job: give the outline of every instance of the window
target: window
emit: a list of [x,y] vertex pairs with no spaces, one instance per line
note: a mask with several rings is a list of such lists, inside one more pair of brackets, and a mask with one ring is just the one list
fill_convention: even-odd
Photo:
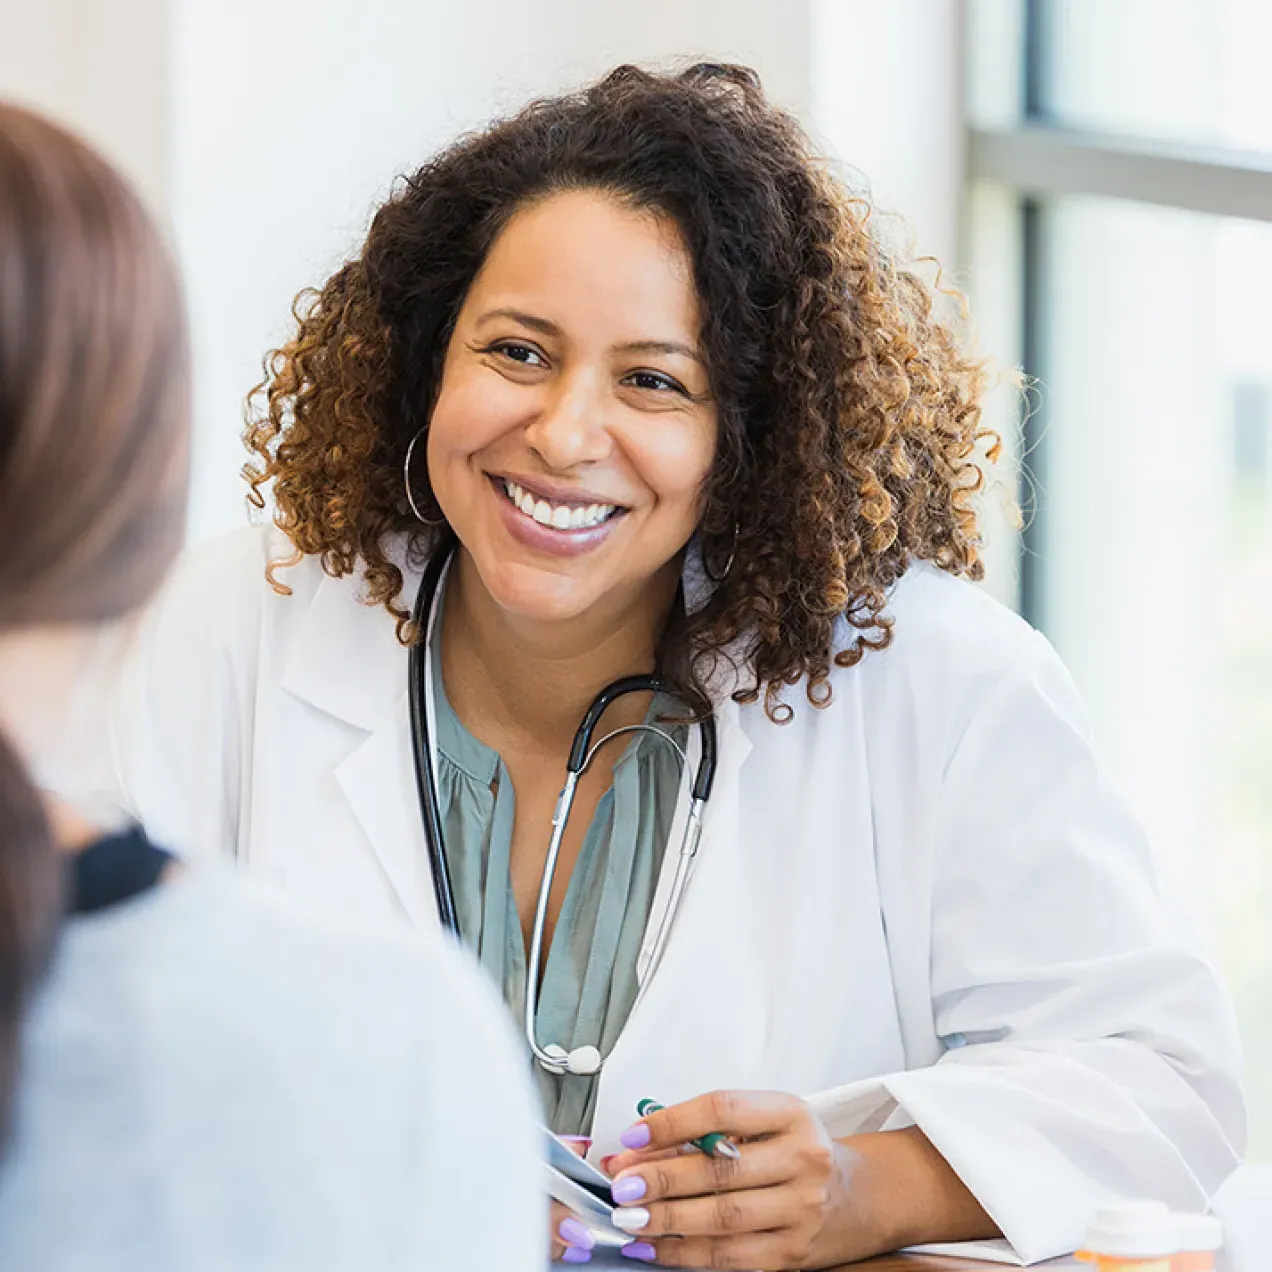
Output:
[[1267,51],[1272,45],[1272,7],[1261,0],[1127,0],[1086,4],[1064,0],[1047,0],[1035,6],[1037,50],[1035,98],[1049,119],[1070,128],[1250,150],[1272,150],[1272,103],[1267,70]]
[[[1263,54],[1272,44],[1272,7],[1263,0],[1102,0],[1099,5],[1056,0],[972,0],[968,8],[970,155],[968,242],[974,302],[990,312],[982,327],[1003,334],[992,351],[1019,360],[1038,384],[1020,443],[1030,476],[1021,487],[1028,522],[1020,535],[1016,595],[1022,611],[1056,644],[1087,698],[1100,748],[1149,831],[1168,874],[1205,906],[1211,937],[1236,996],[1247,1054],[1253,1159],[1272,1163],[1272,83]],[[1000,426],[1011,428],[1006,398],[997,404]]]

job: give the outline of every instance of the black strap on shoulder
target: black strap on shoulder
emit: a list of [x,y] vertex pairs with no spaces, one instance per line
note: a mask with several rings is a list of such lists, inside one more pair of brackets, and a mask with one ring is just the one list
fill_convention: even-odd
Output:
[[126,831],[100,839],[74,856],[71,865],[69,907],[73,914],[92,913],[120,903],[147,891],[157,883],[166,867],[173,859],[172,855],[151,843],[139,826]]

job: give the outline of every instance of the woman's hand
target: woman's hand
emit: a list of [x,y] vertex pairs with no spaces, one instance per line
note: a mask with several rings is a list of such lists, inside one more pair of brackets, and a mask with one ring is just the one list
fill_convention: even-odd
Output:
[[[731,1269],[821,1268],[868,1257],[920,1240],[955,1239],[994,1235],[994,1226],[927,1139],[914,1128],[835,1141],[806,1102],[781,1093],[716,1092],[655,1113],[635,1124],[622,1137],[629,1150],[609,1160],[622,1227],[640,1240],[642,1254],[668,1266]],[[667,1150],[718,1130],[739,1142],[739,1160],[696,1153],[667,1155]]]
[[589,1262],[596,1241],[586,1226],[565,1206],[554,1200],[551,1204],[551,1240],[550,1261],[577,1264]]
[[[838,1248],[829,1250],[828,1230],[839,1230],[849,1200],[850,1154],[829,1135],[807,1104],[795,1097],[776,1093],[718,1092],[648,1115],[621,1137],[630,1150],[609,1161],[622,1226],[654,1250],[659,1261],[670,1266],[710,1268],[779,1269],[824,1266],[845,1260]],[[666,1151],[712,1132],[722,1132],[743,1143],[739,1160],[694,1153],[666,1155]]]
[[[588,1263],[596,1241],[585,1224],[560,1202],[552,1200],[550,1215],[550,1261],[577,1264]],[[581,1157],[585,1157],[591,1145],[590,1138],[579,1136],[562,1136],[561,1141]]]

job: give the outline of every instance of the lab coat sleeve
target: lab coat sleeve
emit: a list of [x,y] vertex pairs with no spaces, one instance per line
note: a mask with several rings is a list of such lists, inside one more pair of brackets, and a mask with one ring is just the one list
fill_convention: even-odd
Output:
[[1161,894],[1145,839],[1101,772],[1085,729],[1083,706],[1063,666],[1043,639],[1028,632],[1026,652],[968,716],[943,775],[930,863],[932,1020],[947,1049],[936,1064],[822,1094],[813,1102],[839,1137],[875,1127],[917,1123],[972,1191],[1025,1262],[1072,1252],[1093,1212],[1112,1196],[1157,1198],[1181,1209],[1199,1210],[1239,1161],[1246,1135],[1235,1027],[1228,998],[1210,963],[1191,946]]
[[235,857],[249,794],[253,689],[264,590],[265,530],[251,527],[189,551],[138,623],[113,698],[113,711],[98,768],[99,794],[142,824],[154,841],[191,860]]

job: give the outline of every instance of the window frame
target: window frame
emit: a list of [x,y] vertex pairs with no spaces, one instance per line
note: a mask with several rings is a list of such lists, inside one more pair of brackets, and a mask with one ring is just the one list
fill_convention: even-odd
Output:
[[[1011,121],[996,126],[969,121],[966,136],[966,181],[991,183],[1010,191],[1015,199],[1020,228],[1017,262],[1021,369],[1028,378],[1045,384],[1048,380],[1046,319],[1050,250],[1048,203],[1063,196],[1097,196],[1250,221],[1272,222],[1272,153],[1075,129],[1064,125],[1049,109],[1046,37],[1052,6],[1068,0],[1012,0],[1009,12],[1019,34],[1014,53],[1019,93]],[[1024,518],[1017,549],[1019,610],[1024,618],[1045,632],[1048,623],[1043,604],[1048,514],[1046,498],[1048,411],[1045,395],[1030,394],[1021,419],[1021,447],[1029,468],[1022,463],[1018,497]],[[964,32],[974,31],[969,11],[977,0],[964,0]]]

